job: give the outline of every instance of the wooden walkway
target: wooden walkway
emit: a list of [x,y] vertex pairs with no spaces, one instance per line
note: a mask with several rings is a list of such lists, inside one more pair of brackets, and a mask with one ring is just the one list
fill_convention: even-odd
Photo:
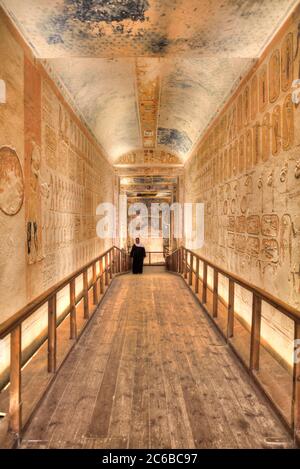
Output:
[[181,278],[161,271],[157,268],[148,268],[145,274],[136,276],[128,275],[115,278],[99,310],[95,314],[79,341],[71,352],[44,400],[25,432],[22,444],[23,448],[251,448],[291,446],[293,442],[275,415],[202,310]]

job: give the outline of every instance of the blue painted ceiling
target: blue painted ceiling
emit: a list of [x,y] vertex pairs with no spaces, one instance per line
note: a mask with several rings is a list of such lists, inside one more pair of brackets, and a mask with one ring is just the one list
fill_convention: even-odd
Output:
[[55,0],[0,0],[0,3],[11,17],[39,58],[47,60],[104,149],[107,156],[113,162],[127,152],[141,148],[145,145],[145,116],[141,116],[141,96],[146,96],[145,89],[153,87],[154,80],[149,80],[149,71],[153,62],[153,72],[156,76],[157,91],[152,116],[155,122],[156,134],[152,144],[159,148],[165,148],[175,153],[184,161],[190,154],[201,134],[229,94],[249,68],[298,0]]

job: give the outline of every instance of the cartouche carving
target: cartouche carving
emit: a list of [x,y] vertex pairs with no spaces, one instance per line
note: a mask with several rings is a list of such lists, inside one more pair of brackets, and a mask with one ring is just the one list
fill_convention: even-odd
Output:
[[280,150],[281,146],[281,109],[279,105],[276,105],[273,110],[272,117],[272,153],[274,156],[278,154]]
[[281,49],[281,83],[282,91],[288,91],[292,83],[293,77],[293,64],[294,60],[293,55],[293,33],[291,32],[287,35],[283,41]]
[[268,102],[268,92],[267,71],[267,66],[263,65],[260,70],[259,75],[259,111],[262,112],[265,110]]
[[280,54],[279,50],[275,50],[272,54],[269,63],[269,99],[271,103],[274,103],[277,99],[279,95],[280,91]]

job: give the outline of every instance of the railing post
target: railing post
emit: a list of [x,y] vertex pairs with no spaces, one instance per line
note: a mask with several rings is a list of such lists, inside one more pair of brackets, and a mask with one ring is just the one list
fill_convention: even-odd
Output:
[[70,339],[74,339],[77,340],[77,331],[76,312],[76,295],[75,282],[75,278],[73,278],[70,283]]
[[203,262],[203,268],[202,291],[202,302],[204,305],[207,301],[207,264],[204,260]]
[[56,293],[49,298],[48,303],[48,373],[56,373],[56,361],[57,339],[57,324],[56,301]]
[[192,283],[193,269],[193,255],[194,254],[190,253],[190,263],[189,278],[189,284],[191,287]]
[[98,292],[98,283],[97,278],[96,263],[94,263],[92,267],[93,271],[93,301],[94,305],[98,305],[99,301]]
[[228,312],[227,333],[227,339],[233,337],[234,331],[234,281],[231,279],[229,279],[228,303]]
[[296,320],[295,324],[294,339],[295,340],[294,345],[294,352],[293,375],[293,385],[292,408],[292,426],[294,431],[294,435],[297,443],[300,444],[300,322]]
[[103,294],[104,290],[104,283],[103,274],[104,270],[103,267],[103,256],[99,262],[100,268],[100,294]]
[[188,266],[187,261],[187,251],[184,247],[184,278],[187,279],[187,264]]
[[109,267],[110,265],[109,271],[110,279],[112,279],[113,275],[113,260],[112,251],[113,251],[112,248],[109,252]]
[[151,264],[151,252],[149,252],[149,267]]
[[119,251],[119,271],[121,274],[122,270],[122,251]]
[[84,319],[88,319],[89,317],[89,307],[88,288],[88,269],[85,269],[83,272],[83,287],[84,311]]
[[117,272],[120,273],[120,251],[118,250],[116,251],[117,263]]
[[195,284],[195,293],[198,294],[199,290],[199,259],[200,258],[196,257],[196,267]]
[[218,271],[215,267],[214,269],[214,276],[213,295],[213,309],[212,313],[213,317],[217,317],[218,313]]
[[124,255],[123,251],[120,251],[120,259],[121,265],[120,272],[124,272],[125,268],[124,270]]
[[111,249],[111,271],[112,275],[115,274],[115,250],[113,246]]
[[116,249],[117,248],[113,247],[113,273],[116,274],[117,272],[117,262]]
[[253,293],[252,314],[251,338],[250,361],[250,370],[259,370],[260,341],[261,321],[261,311],[262,301],[260,297]]
[[128,255],[126,255],[126,268],[127,266],[126,270],[129,271],[130,269],[130,259]]
[[22,426],[22,412],[21,389],[21,325],[19,325],[11,332],[10,341],[10,388],[9,411],[9,429],[16,434],[20,434]]
[[185,248],[181,247],[180,252],[180,273],[183,274],[184,270],[184,249]]
[[105,284],[107,287],[108,283],[108,253],[107,253],[104,258],[105,260]]

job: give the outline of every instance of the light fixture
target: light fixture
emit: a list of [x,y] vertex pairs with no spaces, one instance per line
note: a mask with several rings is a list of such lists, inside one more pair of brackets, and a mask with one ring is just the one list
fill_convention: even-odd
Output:
[[5,104],[6,102],[6,85],[4,81],[5,80],[0,79],[0,104]]

